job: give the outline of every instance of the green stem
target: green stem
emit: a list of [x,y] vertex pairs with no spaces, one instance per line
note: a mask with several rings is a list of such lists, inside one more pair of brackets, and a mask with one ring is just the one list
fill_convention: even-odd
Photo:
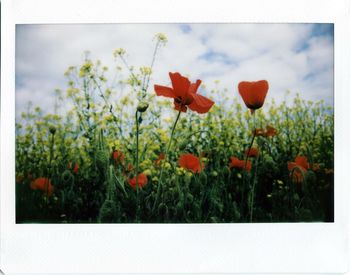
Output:
[[255,193],[254,195],[255,191],[256,183],[256,177],[258,168],[258,164],[259,156],[258,158],[255,166],[255,170],[253,180],[253,185],[251,194],[250,209],[250,221],[252,224],[253,218],[254,203]]
[[[241,214],[243,211],[243,207],[244,191],[246,176],[247,172],[246,170],[248,158],[248,154],[246,154],[245,157],[245,162],[243,170],[243,185],[241,193]],[[255,139],[256,133],[256,127],[255,112],[253,112],[252,115],[253,115],[254,125],[253,136],[249,146],[248,149],[247,153],[250,152],[251,149],[253,145]],[[249,209],[249,204],[248,207]]]
[[136,161],[136,188],[137,196],[136,215],[136,222],[138,222],[139,218],[140,207],[139,202],[139,189],[138,182],[139,164],[139,125],[138,112],[137,110],[135,114],[136,126]]
[[156,198],[154,202],[153,209],[154,211],[155,206],[157,203],[159,198],[160,192],[160,188],[162,184],[162,177],[164,168],[164,164],[167,161],[168,157],[168,153],[170,149],[174,134],[177,123],[181,114],[181,110],[180,110],[177,115],[176,119],[172,128],[171,136],[166,149],[164,162],[163,161],[161,167],[161,168],[158,185],[157,189]]

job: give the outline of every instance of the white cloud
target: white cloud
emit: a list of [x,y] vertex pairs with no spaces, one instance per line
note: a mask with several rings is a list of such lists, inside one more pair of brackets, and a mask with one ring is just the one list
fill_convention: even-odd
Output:
[[189,75],[193,81],[200,77],[209,89],[215,86],[214,81],[220,79],[220,87],[226,87],[231,97],[237,96],[237,86],[239,81],[250,80],[267,79],[270,84],[269,98],[274,98],[278,101],[282,100],[286,90],[301,92],[303,98],[313,100],[324,99],[331,105],[333,101],[333,41],[331,36],[313,35],[313,24],[191,24],[189,32],[183,32],[178,24],[99,24],[63,25],[21,25],[17,26],[16,45],[16,113],[24,112],[28,100],[32,100],[35,105],[39,105],[45,110],[51,110],[54,103],[53,92],[55,88],[65,88],[65,81],[63,74],[69,65],[78,65],[82,63],[85,49],[91,51],[91,59],[99,59],[113,71],[116,65],[112,52],[119,47],[126,49],[128,62],[132,65],[139,66],[149,65],[152,57],[154,46],[153,36],[159,32],[166,33],[169,43],[159,51],[151,84],[155,82],[166,86],[169,82],[168,71],[177,71]]

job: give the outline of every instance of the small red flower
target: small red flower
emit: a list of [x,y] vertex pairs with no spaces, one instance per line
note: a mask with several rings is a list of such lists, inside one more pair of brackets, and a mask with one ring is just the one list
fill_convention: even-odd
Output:
[[268,137],[272,137],[276,135],[277,135],[277,130],[274,128],[270,126],[267,126],[266,129],[265,135],[263,136]]
[[259,152],[257,148],[249,148],[251,149],[247,149],[245,152],[245,155],[249,157],[257,157],[259,154]]
[[197,173],[201,172],[204,168],[204,164],[200,162],[199,158],[198,158],[192,154],[188,153],[184,154],[182,154],[179,159],[178,162],[181,167],[193,171],[191,172]]
[[231,157],[231,163],[229,164],[229,168],[233,168],[244,169],[247,171],[251,171],[252,166],[251,161],[247,160],[248,161],[243,160],[239,160],[239,159],[235,157]]
[[31,186],[30,184],[31,189],[36,190],[40,190],[44,192],[48,197],[51,196],[54,190],[54,188],[52,184],[51,183],[50,179],[44,177],[40,177],[31,182]]
[[130,172],[133,170],[134,170],[134,168],[132,164],[130,162],[127,166],[127,171]]
[[263,106],[265,99],[269,86],[267,81],[265,80],[262,80],[254,82],[250,82],[244,81],[239,83],[238,88],[240,94],[247,108],[251,109],[252,114],[256,109],[262,108],[261,107]]
[[115,150],[114,150],[112,154],[112,156],[115,162],[117,163],[124,162],[125,157],[123,153],[121,151]]
[[158,167],[160,165],[161,161],[165,159],[165,154],[164,153],[160,153],[158,157],[155,161],[155,163]]
[[[147,176],[143,173],[141,173],[137,176],[137,180],[138,188],[143,188],[148,182]],[[128,182],[130,186],[134,189],[136,189],[136,177],[135,177],[131,179],[128,179]]]
[[320,170],[320,164],[318,163],[313,163],[311,168],[312,170],[312,171],[316,172]]
[[201,80],[197,80],[196,83],[190,83],[189,79],[176,72],[177,73],[169,73],[171,80],[172,84],[172,88],[158,85],[154,85],[155,93],[156,91],[157,96],[162,96],[167,97],[175,99],[174,100],[175,109],[179,111],[186,112],[187,110],[187,106],[193,111],[200,113],[207,113],[213,105],[214,103],[213,101],[201,95],[197,94],[197,91],[201,83]]
[[74,164],[74,168],[71,162],[67,164],[67,166],[70,171],[71,169],[73,173],[76,174],[78,173],[79,169],[79,164],[77,163]]
[[295,162],[288,162],[288,170],[293,172],[292,173],[291,175],[293,180],[297,183],[302,183],[304,180],[304,175],[302,174],[306,173],[310,166],[305,156],[297,156],[295,160]]

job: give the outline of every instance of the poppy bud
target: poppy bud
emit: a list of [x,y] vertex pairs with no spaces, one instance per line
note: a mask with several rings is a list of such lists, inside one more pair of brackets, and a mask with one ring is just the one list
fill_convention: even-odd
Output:
[[137,111],[142,113],[143,112],[144,112],[148,109],[149,105],[147,102],[143,101],[139,102],[139,103],[137,107]]
[[56,131],[56,127],[54,126],[49,126],[49,132],[53,135],[54,135]]

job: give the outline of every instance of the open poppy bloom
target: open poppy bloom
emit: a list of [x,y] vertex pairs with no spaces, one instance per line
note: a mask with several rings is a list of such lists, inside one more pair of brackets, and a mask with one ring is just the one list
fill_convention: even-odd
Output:
[[[137,177],[137,179],[138,183],[137,181],[138,188],[143,188],[148,182],[147,176],[143,173],[140,173]],[[128,182],[131,187],[136,190],[136,177],[135,177],[131,179],[128,179]]]
[[181,167],[192,171],[192,172],[197,173],[201,172],[204,168],[204,164],[200,162],[199,158],[198,158],[192,154],[188,153],[181,155],[178,162]]
[[302,183],[304,179],[304,175],[302,174],[306,173],[310,166],[305,156],[297,156],[295,160],[295,162],[288,162],[288,170],[293,172],[292,173],[291,175],[293,180],[297,183]]
[[187,106],[193,111],[200,113],[207,113],[213,105],[214,103],[213,101],[201,95],[197,94],[197,91],[201,83],[201,80],[198,80],[194,83],[190,83],[189,79],[176,72],[177,73],[169,73],[170,78],[172,83],[172,88],[158,85],[154,85],[155,93],[156,91],[157,96],[162,96],[167,97],[175,99],[174,100],[175,109],[182,112],[187,112]]
[[265,99],[269,86],[267,81],[265,80],[262,80],[254,82],[250,82],[244,81],[239,83],[238,88],[240,94],[246,106],[250,109],[253,114],[256,109],[262,108],[261,107],[263,106]]
[[251,171],[252,166],[251,161],[247,160],[248,161],[243,160],[239,160],[239,159],[235,157],[231,157],[231,163],[229,164],[229,168],[233,168],[244,169],[247,171]]
[[165,159],[165,154],[164,153],[160,153],[158,157],[155,161],[155,163],[158,167],[160,165],[161,161]]
[[125,158],[124,154],[120,151],[116,150],[114,150],[112,154],[114,161],[117,163],[123,162]]
[[50,179],[44,177],[40,177],[31,182],[31,186],[30,184],[31,189],[36,190],[40,190],[44,192],[48,197],[51,196],[54,190],[54,188],[52,184],[51,183]]
[[259,154],[259,152],[257,148],[249,148],[251,149],[247,149],[245,152],[245,155],[249,157],[257,157]]

